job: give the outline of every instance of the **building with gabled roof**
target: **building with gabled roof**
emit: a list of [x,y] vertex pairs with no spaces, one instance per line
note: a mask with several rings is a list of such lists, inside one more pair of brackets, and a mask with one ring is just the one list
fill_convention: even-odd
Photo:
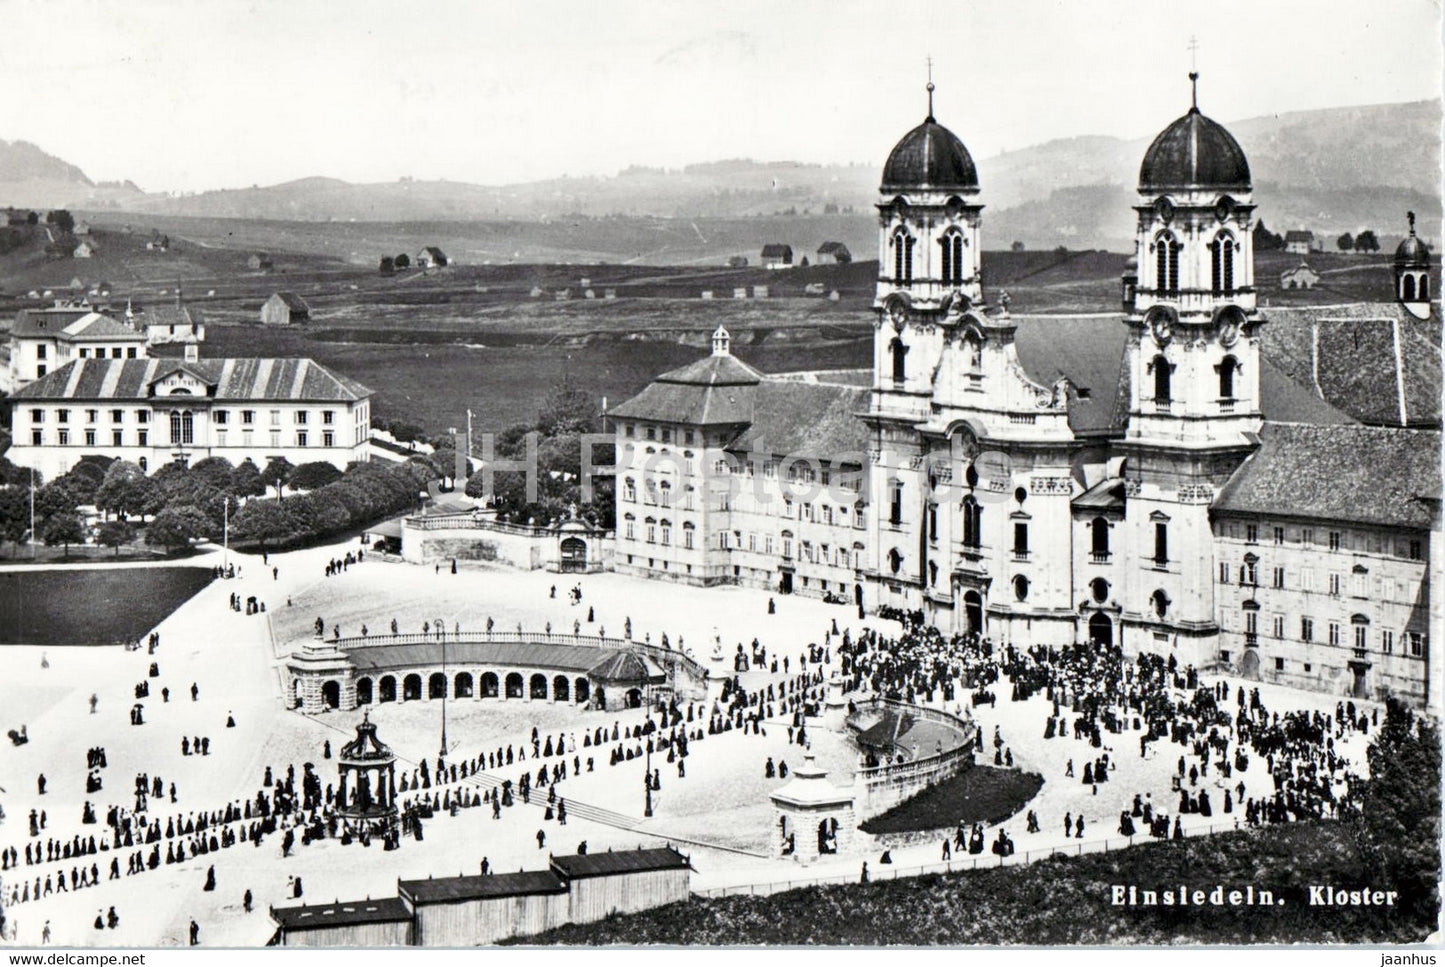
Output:
[[272,456],[284,456],[294,464],[325,460],[343,469],[352,461],[366,461],[372,390],[306,358],[159,359],[141,358],[77,358],[16,391],[12,412],[14,439],[8,458],[53,477],[64,473],[85,455],[98,454],[132,461],[149,471],[171,461],[193,462],[216,455],[237,463],[250,458],[262,467]]
[[446,267],[449,263],[448,256],[437,246],[426,246],[417,253],[414,260],[415,265],[422,269]]
[[761,253],[761,263],[765,268],[772,269],[788,268],[792,266],[794,254],[791,246],[783,243],[768,243],[763,246]]
[[88,303],[58,303],[48,308],[20,310],[10,332],[10,358],[9,375],[12,388],[18,389],[74,359],[96,358],[117,359],[142,359],[147,357],[147,340],[144,332],[125,321],[98,311]]

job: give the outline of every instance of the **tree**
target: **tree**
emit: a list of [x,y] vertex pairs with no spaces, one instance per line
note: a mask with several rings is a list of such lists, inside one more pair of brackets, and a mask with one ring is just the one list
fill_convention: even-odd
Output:
[[379,270],[380,274],[392,274],[395,269],[395,264],[392,256],[384,256],[380,258]]
[[98,530],[97,536],[100,543],[113,548],[118,558],[119,547],[132,541],[135,535],[135,527],[125,520],[111,520],[102,523]]
[[138,480],[145,478],[145,474],[136,463],[118,460],[110,466],[95,493],[94,504],[103,512],[109,514],[126,512],[127,508],[134,505],[130,492]]
[[68,234],[73,231],[75,224],[74,216],[67,210],[59,209],[48,212],[46,216],[46,223],[55,226],[60,232]]
[[295,531],[296,526],[289,509],[278,501],[264,499],[249,501],[232,519],[232,531],[236,537],[246,540],[256,540],[262,542],[290,537]]
[[1283,236],[1274,233],[1267,229],[1262,219],[1255,227],[1253,237],[1253,246],[1256,252],[1265,251],[1282,250],[1285,244]]
[[230,492],[231,478],[236,468],[231,462],[223,457],[206,457],[189,468],[191,475],[207,484],[213,488]]
[[342,474],[332,463],[325,461],[316,461],[299,465],[290,476],[289,484],[293,490],[316,490],[341,478]]
[[29,528],[29,497],[28,490],[17,486],[0,486],[0,542],[8,541],[16,544],[22,539]]
[[80,501],[76,499],[71,483],[64,478],[57,478],[39,489],[35,497],[35,509],[37,518],[44,518],[63,513],[73,513]]
[[205,515],[197,508],[192,506],[168,507],[157,514],[146,530],[146,544],[163,547],[172,552],[188,547],[192,539],[204,536],[207,526]]
[[393,263],[395,268],[401,270],[409,268],[411,260],[406,253],[401,253],[394,257]]
[[1025,245],[1023,241],[1016,240],[1011,243],[1011,251],[1016,252],[1021,252],[1025,250]]
[[288,482],[295,468],[286,457],[273,457],[268,462],[265,468],[261,471],[260,478],[265,485],[275,487],[278,499],[282,499],[282,487]]
[[265,496],[265,485],[262,479],[260,470],[251,459],[247,458],[236,467],[230,478],[230,492],[237,497]]
[[1400,891],[1404,912],[1428,918],[1432,924],[1438,912],[1438,885],[1440,874],[1441,749],[1437,727],[1424,715],[1417,721],[1409,708],[1397,698],[1387,698],[1385,720],[1367,751],[1369,777],[1353,784],[1347,822],[1366,864],[1365,879]]
[[1380,247],[1376,234],[1371,230],[1363,230],[1356,236],[1354,245],[1355,251],[1362,252],[1375,252],[1379,251]]
[[83,526],[78,516],[72,512],[58,512],[47,518],[42,528],[43,541],[49,546],[64,545],[66,558],[68,556],[68,549],[71,544],[83,542],[84,537]]
[[1351,234],[1347,232],[1339,236],[1337,240],[1337,245],[1340,251],[1348,252],[1354,248],[1354,240]]

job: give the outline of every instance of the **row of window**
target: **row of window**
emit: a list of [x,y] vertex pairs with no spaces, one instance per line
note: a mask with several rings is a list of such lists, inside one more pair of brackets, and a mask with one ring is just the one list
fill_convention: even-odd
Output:
[[[1184,246],[1171,232],[1165,231],[1155,236],[1151,249],[1155,257],[1155,290],[1162,294],[1177,296],[1180,291],[1179,256]],[[1231,233],[1221,231],[1209,244],[1211,255],[1211,293],[1216,296],[1231,295],[1235,292],[1234,265],[1239,247]]]
[[[230,411],[222,409],[209,411],[212,422],[218,426],[225,426],[230,424]],[[258,411],[248,409],[238,411],[241,425],[255,425]],[[101,409],[87,407],[84,411],[84,422],[91,424],[100,422]],[[109,421],[114,424],[125,423],[126,409],[115,408],[108,411]],[[295,410],[293,417],[294,424],[300,426],[309,425],[309,412],[305,410]],[[55,410],[56,422],[61,424],[70,423],[71,409],[62,407]],[[42,408],[34,408],[30,410],[31,424],[45,423],[46,410]],[[334,410],[323,410],[321,414],[321,424],[330,426],[336,423]],[[137,423],[145,424],[149,422],[151,410],[141,409],[134,411]],[[270,410],[270,423],[274,426],[280,425],[282,410]]]
[[[1247,645],[1256,642],[1259,635],[1259,613],[1254,610],[1243,610],[1243,629]],[[1370,641],[1369,626],[1363,621],[1352,622],[1351,646],[1360,651],[1368,650]],[[1415,658],[1425,657],[1425,638],[1421,633],[1412,631],[1404,634],[1406,653]],[[1342,646],[1344,639],[1342,621],[1328,621],[1326,628],[1326,644],[1335,647]],[[1376,640],[1383,655],[1394,655],[1396,646],[1396,633],[1392,630],[1381,630]],[[1315,640],[1315,618],[1301,615],[1298,641],[1312,644]],[[1271,638],[1282,641],[1286,636],[1286,615],[1273,613],[1270,617]]]
[[[1357,570],[1351,574],[1350,593],[1356,597],[1374,596],[1383,600],[1406,601],[1410,599],[1408,582],[1376,577],[1372,586],[1367,570]],[[1229,584],[1237,574],[1237,583],[1243,587],[1260,587],[1260,568],[1256,561],[1247,560],[1236,567],[1227,562],[1219,561],[1218,584]],[[1313,568],[1301,568],[1292,587],[1287,581],[1285,567],[1275,566],[1269,569],[1270,587],[1279,590],[1293,589],[1308,592],[1315,591],[1314,572]],[[1326,590],[1329,596],[1341,597],[1345,584],[1343,574],[1329,571],[1326,575]]]
[[[169,443],[173,445],[192,445],[194,441],[194,428],[190,413],[171,415]],[[98,447],[102,432],[87,427],[73,443],[89,447]],[[60,446],[72,446],[72,437],[70,428],[60,428],[55,431],[54,444]],[[148,429],[137,429],[135,434],[133,446],[146,447],[151,445]],[[117,447],[126,446],[124,430],[114,429],[110,431],[109,445]],[[311,435],[306,431],[295,431],[294,446],[300,448],[310,447]],[[34,428],[31,432],[31,444],[38,447],[46,445],[45,431]],[[322,431],[320,445],[324,447],[336,447],[335,431]],[[225,448],[228,444],[226,431],[218,431],[215,435],[215,446]],[[270,433],[270,446],[281,447],[281,431],[273,429]],[[252,431],[243,431],[240,446],[253,446]]]
[[[940,252],[940,282],[944,285],[959,285],[965,281],[964,266],[964,251],[968,242],[959,229],[950,229],[938,241]],[[891,237],[890,244],[893,251],[893,280],[895,285],[910,285],[914,276],[914,258],[916,239],[905,230],[899,227]]]
[[[1323,545],[1331,551],[1355,550],[1376,553],[1388,553],[1393,545],[1397,556],[1406,557],[1412,560],[1422,560],[1424,547],[1421,540],[1392,541],[1389,537],[1375,534],[1364,537],[1336,530],[1326,531],[1326,540]],[[1267,535],[1275,546],[1282,546],[1287,542],[1308,545],[1316,544],[1314,528],[1288,529],[1282,526],[1271,526],[1267,529],[1256,523],[1239,524],[1231,522],[1224,527],[1225,536],[1237,539],[1241,537],[1248,544],[1260,544],[1262,535]]]
[[[134,359],[138,358],[138,346],[115,346],[109,348],[109,359],[120,359],[125,358]],[[88,358],[102,359],[107,358],[107,347],[81,347],[78,351],[78,357],[83,359]],[[36,345],[36,360],[46,360],[48,356],[48,346],[42,343]],[[62,352],[62,357],[69,354]]]

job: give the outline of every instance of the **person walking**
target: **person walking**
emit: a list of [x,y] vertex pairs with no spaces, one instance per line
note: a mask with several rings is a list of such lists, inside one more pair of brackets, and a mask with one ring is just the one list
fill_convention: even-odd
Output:
[[200,929],[198,924],[193,918],[189,924],[189,946],[197,946],[199,943],[199,937]]

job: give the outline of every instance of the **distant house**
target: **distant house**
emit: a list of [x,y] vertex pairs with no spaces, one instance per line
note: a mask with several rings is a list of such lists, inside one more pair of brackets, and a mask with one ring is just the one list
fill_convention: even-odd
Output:
[[839,264],[846,264],[851,262],[851,253],[843,243],[835,241],[827,241],[817,249],[817,262],[821,264],[827,262]]
[[72,253],[74,258],[91,258],[95,253],[95,249],[88,240],[81,240]]
[[250,270],[268,270],[273,268],[273,262],[270,256],[265,253],[252,253],[247,260],[247,265]]
[[263,304],[260,315],[262,324],[273,325],[291,325],[309,320],[310,312],[309,305],[299,296],[292,292],[276,292]]
[[168,236],[154,236],[146,243],[146,250],[153,252],[168,252],[170,243]]
[[766,269],[778,269],[791,267],[793,263],[793,251],[790,245],[775,243],[769,243],[764,246],[761,253],[761,261]]
[[424,269],[436,267],[443,267],[449,264],[449,260],[443,251],[434,246],[426,246],[415,257],[415,263],[418,268]]
[[1303,259],[1298,266],[1281,273],[1280,283],[1281,289],[1312,289],[1319,279],[1319,275]]
[[74,225],[73,234],[80,236],[85,236],[91,234],[91,226],[87,221],[81,220]]
[[1302,255],[1307,255],[1315,251],[1321,251],[1322,243],[1318,241],[1312,232],[1305,230],[1291,230],[1286,233],[1285,240],[1285,248],[1287,252]]

